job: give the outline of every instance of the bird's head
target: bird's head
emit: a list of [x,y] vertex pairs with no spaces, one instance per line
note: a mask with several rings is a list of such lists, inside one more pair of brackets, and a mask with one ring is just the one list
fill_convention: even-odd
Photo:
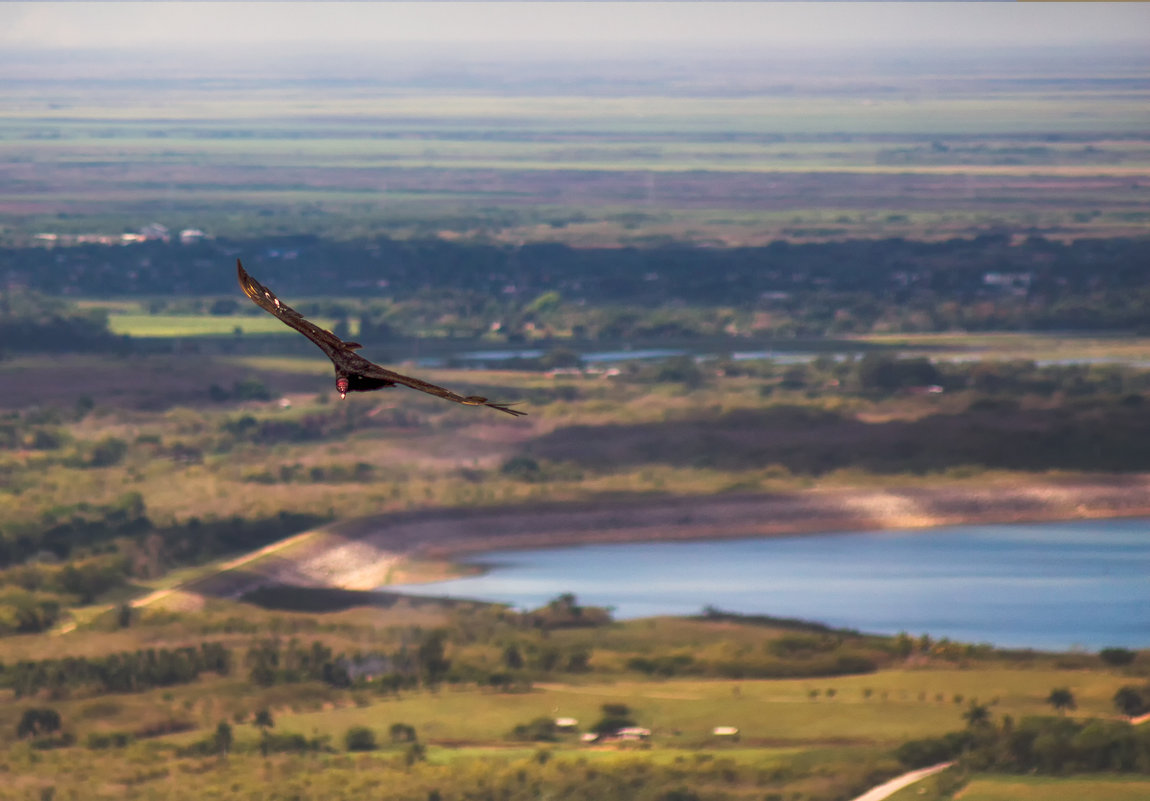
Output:
[[341,376],[337,378],[336,385],[337,391],[341,394],[341,399],[345,399],[349,388],[349,380],[345,377]]

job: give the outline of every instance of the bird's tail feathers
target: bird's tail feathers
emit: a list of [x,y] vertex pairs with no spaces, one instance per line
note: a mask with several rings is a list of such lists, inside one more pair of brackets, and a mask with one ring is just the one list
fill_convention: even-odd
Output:
[[513,416],[526,416],[526,412],[511,408],[518,404],[514,403],[503,403],[491,401],[486,398],[478,396],[471,396],[464,399],[463,403],[466,405],[481,405],[496,409]]

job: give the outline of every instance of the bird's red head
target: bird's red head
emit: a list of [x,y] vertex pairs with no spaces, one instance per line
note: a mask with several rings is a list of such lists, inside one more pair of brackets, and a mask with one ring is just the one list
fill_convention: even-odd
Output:
[[349,388],[349,380],[345,377],[339,377],[336,383],[336,387],[342,398],[346,398],[346,394]]

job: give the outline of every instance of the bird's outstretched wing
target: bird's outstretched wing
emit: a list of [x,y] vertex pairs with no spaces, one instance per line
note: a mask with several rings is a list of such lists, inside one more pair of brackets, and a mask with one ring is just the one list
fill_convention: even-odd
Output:
[[495,402],[480,396],[463,396],[442,387],[388,370],[353,353],[348,354],[358,362],[362,362],[363,366],[357,368],[356,372],[367,377],[385,380],[392,383],[399,384],[451,401],[466,405],[485,406],[499,410],[513,416],[524,416],[526,412],[511,408],[512,404]]
[[246,295],[256,304],[305,336],[312,341],[334,361],[345,355],[355,356],[353,349],[361,346],[356,343],[348,343],[343,341],[333,333],[310,322],[295,310],[280,301],[271,291],[251,277],[243,268],[241,261],[237,258],[237,274],[240,285]]
[[442,387],[388,370],[356,354],[354,350],[362,346],[357,343],[345,342],[331,332],[312,323],[290,307],[280,301],[271,291],[251,277],[244,269],[237,258],[237,273],[239,282],[245,294],[259,306],[275,316],[287,325],[299,331],[320,347],[339,369],[351,375],[359,375],[409,387],[447,400],[466,405],[488,406],[513,416],[524,416],[526,412],[510,408],[512,404],[498,403],[479,396],[462,396]]

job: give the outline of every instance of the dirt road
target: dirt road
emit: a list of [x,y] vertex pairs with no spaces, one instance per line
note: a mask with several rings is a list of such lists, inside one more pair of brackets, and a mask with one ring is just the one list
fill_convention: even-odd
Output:
[[953,765],[955,762],[946,762],[929,767],[909,772],[880,785],[857,797],[852,801],[882,801],[902,789],[914,783],[944,770]]

